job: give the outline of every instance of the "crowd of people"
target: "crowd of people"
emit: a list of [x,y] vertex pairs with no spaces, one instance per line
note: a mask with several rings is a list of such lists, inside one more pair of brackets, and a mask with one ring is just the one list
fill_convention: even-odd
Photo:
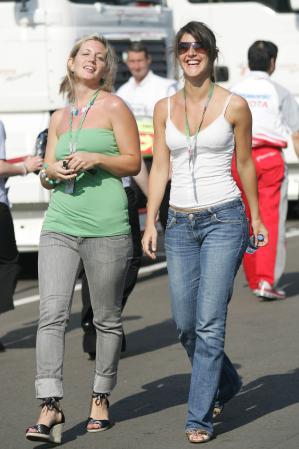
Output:
[[[86,36],[75,43],[68,58],[66,75],[60,86],[60,92],[67,97],[67,106],[51,114],[45,158],[30,156],[20,164],[6,163],[4,126],[0,123],[0,279],[4,294],[1,298],[0,313],[13,309],[13,295],[19,270],[17,250],[5,184],[7,177],[26,174],[38,170],[42,186],[52,191],[40,238],[38,270],[40,298],[40,314],[36,345],[36,398],[43,402],[37,422],[26,430],[26,439],[60,444],[65,417],[62,408],[64,336],[69,318],[76,279],[82,275],[82,309],[83,349],[96,362],[86,432],[98,432],[110,429],[109,398],[116,384],[120,353],[127,348],[121,316],[129,295],[136,284],[142,253],[155,260],[157,248],[157,218],[159,214],[165,233],[165,244],[172,312],[179,338],[191,363],[191,376],[185,434],[190,443],[206,443],[214,437],[213,420],[239,391],[242,385],[239,375],[224,350],[227,310],[233,291],[234,279],[242,261],[249,286],[255,295],[267,299],[284,299],[286,294],[276,286],[284,268],[285,251],[286,189],[287,176],[283,155],[287,135],[291,133],[298,155],[299,108],[294,98],[287,90],[269,79],[275,68],[278,48],[270,41],[256,41],[248,51],[249,76],[227,91],[214,80],[214,66],[218,53],[215,35],[207,25],[193,21],[181,28],[176,35],[174,44],[175,56],[183,77],[182,87],[174,80],[162,78],[151,71],[151,56],[143,43],[133,43],[128,50],[126,63],[132,76],[116,93],[112,93],[116,70],[116,58],[113,49],[104,37],[97,35]],[[138,121],[145,118],[154,124],[153,157],[149,175],[140,152]],[[142,241],[133,179],[147,197],[147,219]],[[250,234],[254,237],[255,254],[246,255]],[[264,96],[267,107],[252,99],[255,95]]]

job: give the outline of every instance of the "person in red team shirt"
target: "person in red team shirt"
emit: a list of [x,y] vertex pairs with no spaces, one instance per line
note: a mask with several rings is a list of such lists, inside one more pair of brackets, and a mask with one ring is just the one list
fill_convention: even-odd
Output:
[[[286,296],[285,292],[277,287],[279,280],[283,273],[286,259],[285,229],[287,210],[287,167],[284,159],[283,150],[287,145],[287,136],[291,134],[297,155],[299,155],[298,131],[299,127],[299,106],[290,92],[270,78],[275,69],[278,47],[271,42],[259,40],[252,44],[248,51],[248,60],[250,72],[246,78],[233,87],[232,91],[240,95],[246,99],[251,110],[253,123],[252,152],[257,174],[258,182],[259,202],[262,219],[269,232],[269,244],[261,248],[253,254],[245,254],[243,261],[244,270],[250,287],[255,295],[267,299],[284,299]],[[241,190],[241,185],[237,174],[235,161],[233,161],[233,174]],[[247,198],[243,197],[245,204]],[[247,212],[249,217],[249,210],[247,206]]]

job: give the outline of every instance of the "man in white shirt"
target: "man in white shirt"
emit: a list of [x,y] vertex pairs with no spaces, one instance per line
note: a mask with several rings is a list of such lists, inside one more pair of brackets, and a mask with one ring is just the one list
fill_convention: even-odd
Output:
[[[141,146],[141,150],[146,159],[147,165],[150,169],[152,158],[151,160],[153,137],[153,113],[155,105],[160,99],[167,97],[175,93],[178,89],[177,80],[164,78],[153,73],[150,69],[152,59],[145,45],[141,42],[132,42],[126,53],[124,58],[131,75],[130,79],[118,89],[116,93],[125,101],[132,111],[136,119],[140,135]],[[147,190],[148,175],[144,162],[140,172],[134,179],[144,194]],[[169,198],[169,190],[170,186],[168,186],[160,208],[160,221],[164,229],[166,224]]]
[[[257,41],[248,49],[248,58],[250,73],[246,78],[232,88],[232,91],[244,97],[248,102],[252,115],[252,154],[256,169],[258,181],[259,201],[262,219],[269,232],[269,245],[259,249],[253,254],[245,254],[244,259],[244,269],[249,285],[253,292],[257,296],[267,299],[285,299],[285,292],[276,286],[284,270],[286,258],[285,241],[285,227],[287,211],[287,167],[284,160],[283,150],[287,145],[287,136],[291,134],[297,155],[299,155],[298,135],[299,125],[299,107],[293,95],[286,89],[271,79],[270,75],[274,72],[278,50],[276,45],[268,41]],[[240,187],[235,165],[233,163],[233,173]]]
[[144,118],[152,118],[155,104],[161,99],[175,93],[177,89],[177,82],[172,79],[167,79],[153,73],[150,69],[152,59],[146,47],[140,42],[133,42],[127,51],[126,63],[131,74],[132,75],[129,80],[118,89],[116,93],[128,104],[137,120]]

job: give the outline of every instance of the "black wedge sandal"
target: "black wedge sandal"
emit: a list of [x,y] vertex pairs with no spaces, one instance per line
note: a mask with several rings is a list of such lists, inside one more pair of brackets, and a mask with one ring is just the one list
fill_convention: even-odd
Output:
[[[111,421],[108,419],[95,419],[91,417],[90,416],[87,420],[86,425],[86,431],[89,432],[98,432],[107,430],[111,428],[112,426]],[[102,406],[104,401],[105,403],[106,401],[107,408],[108,410],[109,406],[109,403],[108,398],[109,394],[105,393],[93,393],[92,395],[92,399],[95,399],[95,404],[98,406]],[[89,424],[94,424],[98,426],[99,427],[93,428],[88,428]]]
[[[50,427],[46,425],[42,424],[37,424],[29,427],[26,431],[26,439],[33,441],[49,442],[57,444],[60,444],[62,440],[62,429],[65,422],[65,417],[59,403],[59,399],[54,397],[44,398],[41,405],[42,409],[45,407],[49,410],[55,410],[61,414],[61,422],[54,422]],[[35,429],[35,431],[30,431],[31,429]]]

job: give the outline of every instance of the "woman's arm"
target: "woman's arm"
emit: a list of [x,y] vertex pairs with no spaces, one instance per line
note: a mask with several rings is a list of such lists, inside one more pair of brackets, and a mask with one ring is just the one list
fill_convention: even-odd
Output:
[[252,122],[251,113],[247,103],[244,99],[238,96],[234,96],[231,101],[231,103],[227,113],[227,118],[234,126],[236,158],[236,164],[239,176],[249,205],[251,216],[251,224],[255,236],[261,233],[264,237],[264,242],[259,242],[259,246],[263,246],[267,244],[268,240],[268,232],[261,220],[258,202],[258,193],[256,173],[254,163],[251,156],[252,146]]
[[103,106],[109,117],[111,125],[118,147],[120,154],[117,156],[111,156],[97,153],[81,152],[77,152],[67,157],[69,161],[69,167],[73,169],[77,172],[80,170],[87,170],[98,166],[118,177],[133,176],[139,174],[141,163],[139,136],[135,118],[123,100],[115,95],[110,95],[105,98]]
[[167,100],[163,99],[156,104],[154,112],[154,138],[153,161],[149,178],[149,190],[147,208],[147,215],[145,231],[142,241],[144,253],[154,260],[156,256],[157,233],[155,223],[159,208],[162,201],[165,190],[165,188],[169,178],[170,156],[168,148],[165,141],[165,126],[167,114]]
[[145,196],[148,197],[148,190],[149,176],[147,168],[145,163],[143,159],[141,157],[141,167],[140,172],[136,175],[134,176],[134,180]]

